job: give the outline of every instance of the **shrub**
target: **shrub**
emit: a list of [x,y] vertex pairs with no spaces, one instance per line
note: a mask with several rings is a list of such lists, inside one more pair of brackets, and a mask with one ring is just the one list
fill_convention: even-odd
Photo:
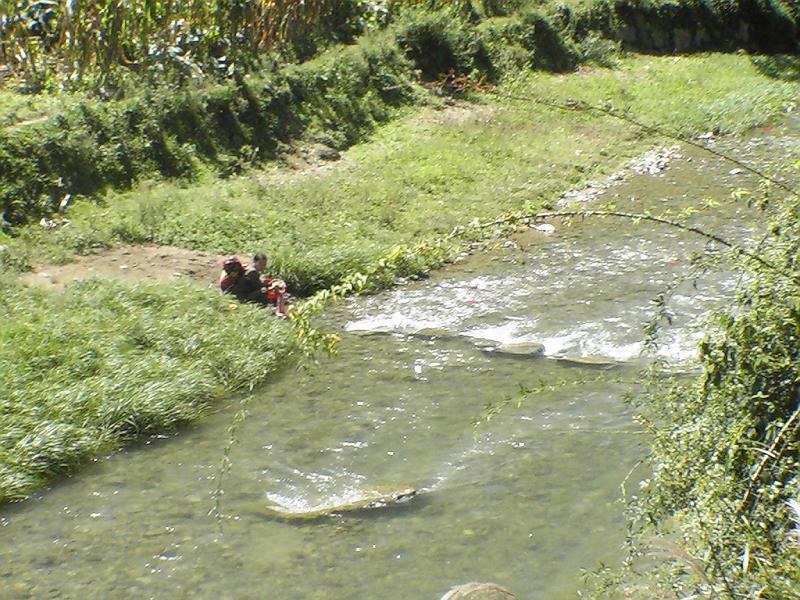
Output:
[[557,27],[553,21],[542,13],[537,11],[528,11],[520,16],[488,23],[482,30],[486,38],[492,59],[499,71],[512,73],[520,69],[531,69],[558,72],[570,71],[577,67],[581,53],[568,36]]
[[0,130],[0,207],[7,221],[17,224],[52,213],[65,193],[91,195],[108,186],[123,189],[142,177],[193,178],[201,161],[224,175],[233,174],[254,160],[272,155],[280,146],[311,132],[324,131],[336,147],[345,147],[358,140],[377,123],[389,119],[393,108],[412,99],[410,80],[411,65],[388,34],[365,35],[356,45],[334,49],[313,61],[219,83],[178,85],[166,80],[133,96],[117,101],[84,100],[63,110],[43,123]]
[[488,52],[480,36],[474,28],[470,27],[454,13],[448,10],[430,11],[406,10],[398,19],[394,29],[398,44],[419,69],[424,79],[435,80],[447,73],[468,74],[477,71],[491,74],[493,71]]

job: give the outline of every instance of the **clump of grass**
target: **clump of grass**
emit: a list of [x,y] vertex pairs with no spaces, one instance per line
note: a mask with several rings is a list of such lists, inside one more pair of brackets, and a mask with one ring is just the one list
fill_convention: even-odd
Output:
[[118,282],[93,280],[74,286],[63,297],[25,288],[5,278],[0,298],[0,387],[6,391],[0,403],[4,425],[0,437],[0,502],[18,499],[57,474],[69,471],[85,458],[106,451],[135,436],[169,430],[204,415],[218,398],[264,381],[288,355],[293,347],[286,325],[256,307],[236,305],[236,311],[213,290],[204,290],[189,282],[170,285],[128,285]]

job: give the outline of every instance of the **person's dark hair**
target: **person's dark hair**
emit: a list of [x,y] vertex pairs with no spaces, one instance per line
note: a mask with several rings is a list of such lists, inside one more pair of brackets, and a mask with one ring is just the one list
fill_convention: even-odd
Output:
[[257,253],[253,255],[252,264],[254,264],[262,260],[266,261],[266,255],[262,253]]

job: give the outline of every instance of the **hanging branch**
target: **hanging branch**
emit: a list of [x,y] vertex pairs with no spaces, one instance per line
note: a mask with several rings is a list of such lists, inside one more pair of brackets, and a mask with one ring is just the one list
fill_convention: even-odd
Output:
[[525,219],[541,220],[555,218],[596,217],[618,217],[635,221],[644,220],[654,222],[697,234],[723,246],[727,247],[740,254],[785,277],[796,280],[800,279],[798,275],[790,273],[764,258],[750,251],[715,234],[706,231],[698,227],[687,225],[671,219],[647,214],[610,210],[566,210],[562,211],[540,212],[502,217],[491,222],[480,224],[482,228],[500,225],[512,224]]

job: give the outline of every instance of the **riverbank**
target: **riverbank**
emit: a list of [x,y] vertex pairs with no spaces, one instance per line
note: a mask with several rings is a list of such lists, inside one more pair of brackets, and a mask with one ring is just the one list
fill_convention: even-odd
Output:
[[493,219],[508,211],[552,205],[561,194],[589,180],[603,177],[659,141],[627,123],[550,109],[542,104],[501,98],[505,90],[520,96],[612,104],[649,123],[666,124],[684,136],[712,131],[737,133],[775,121],[796,102],[795,85],[765,75],[756,58],[740,55],[709,55],[689,57],[629,57],[612,70],[590,69],[571,75],[529,74],[498,90],[502,95],[475,95],[470,103],[440,103],[381,127],[368,142],[354,146],[328,168],[254,170],[224,181],[207,174],[195,183],[149,183],[128,192],[109,192],[95,203],[83,202],[67,210],[68,226],[46,229],[32,223],[4,241],[3,308],[2,387],[11,391],[2,404],[8,425],[2,432],[2,500],[18,499],[84,461],[138,435],[170,429],[200,416],[226,394],[264,381],[296,347],[289,327],[250,307],[231,308],[216,292],[189,282],[127,283],[97,279],[70,287],[60,295],[24,288],[13,271],[37,265],[68,262],[75,256],[124,243],[154,243],[219,254],[264,250],[271,256],[271,269],[300,294],[310,294],[363,272],[379,273],[371,289],[389,285],[398,277],[420,276],[482,235],[477,232],[443,246],[436,243],[458,225]]

